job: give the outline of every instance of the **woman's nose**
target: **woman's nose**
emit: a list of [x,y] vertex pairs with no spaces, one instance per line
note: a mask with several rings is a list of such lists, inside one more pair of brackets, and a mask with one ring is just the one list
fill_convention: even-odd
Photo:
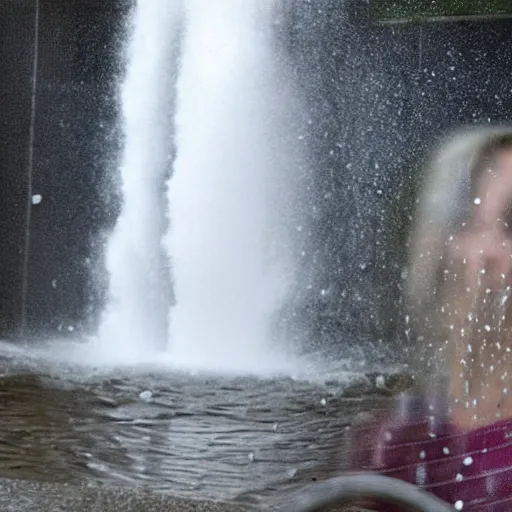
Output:
[[487,236],[481,240],[481,247],[480,251],[482,267],[481,272],[488,275],[490,281],[490,285],[498,287],[505,285],[510,285],[512,266],[512,246],[511,241],[495,232]]

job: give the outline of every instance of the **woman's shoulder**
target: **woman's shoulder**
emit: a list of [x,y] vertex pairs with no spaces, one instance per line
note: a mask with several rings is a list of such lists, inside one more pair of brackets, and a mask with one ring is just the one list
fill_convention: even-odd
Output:
[[379,471],[409,463],[412,457],[416,461],[422,454],[422,450],[434,444],[438,444],[444,438],[453,434],[453,427],[447,420],[446,407],[434,398],[426,396],[404,394],[399,396],[389,409],[371,414],[363,418],[358,418],[352,426],[350,456],[350,466],[352,470]]

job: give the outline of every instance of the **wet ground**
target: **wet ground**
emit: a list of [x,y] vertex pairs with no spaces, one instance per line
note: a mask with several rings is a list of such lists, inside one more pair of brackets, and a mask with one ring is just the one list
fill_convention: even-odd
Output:
[[58,484],[34,481],[4,479],[0,479],[0,511],[5,512],[155,512],[240,512],[255,510],[243,505],[175,498],[167,494],[142,489],[114,488],[102,486]]
[[[269,503],[275,496],[305,483],[332,475],[344,468],[343,454],[349,426],[358,413],[388,407],[389,393],[377,374],[366,377],[341,372],[339,378],[320,379],[223,377],[150,368],[101,369],[68,364],[52,364],[5,353],[0,359],[0,478],[32,480],[35,485],[57,484],[62,489],[78,487],[90,489],[114,489],[154,493],[189,499],[214,500],[230,503],[261,505]],[[407,385],[409,381],[388,377],[384,385],[396,389]]]

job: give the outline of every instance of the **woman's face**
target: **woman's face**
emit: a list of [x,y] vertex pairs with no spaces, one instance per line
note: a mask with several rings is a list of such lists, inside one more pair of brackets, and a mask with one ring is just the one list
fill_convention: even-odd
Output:
[[500,151],[494,165],[480,175],[476,184],[476,193],[472,200],[470,219],[461,233],[454,237],[449,245],[452,257],[463,265],[465,281],[471,287],[484,281],[486,287],[491,289],[502,288],[512,285],[512,220],[509,216],[511,212],[512,198],[512,149]]

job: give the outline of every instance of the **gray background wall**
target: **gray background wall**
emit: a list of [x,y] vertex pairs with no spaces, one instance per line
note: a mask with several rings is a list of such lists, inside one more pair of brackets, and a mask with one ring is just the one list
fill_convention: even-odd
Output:
[[433,145],[447,132],[462,125],[509,122],[512,114],[512,81],[510,77],[512,50],[512,21],[505,20],[377,26],[371,23],[367,2],[340,3],[327,0],[295,3],[288,24],[288,41],[296,63],[296,73],[304,91],[310,123],[305,130],[305,142],[311,156],[311,256],[304,261],[305,275],[310,277],[303,290],[305,299],[297,315],[302,319],[316,345],[365,347],[383,344],[378,341],[399,340],[407,342],[401,306],[402,273],[406,260],[405,245],[417,189],[421,182],[424,162]]

